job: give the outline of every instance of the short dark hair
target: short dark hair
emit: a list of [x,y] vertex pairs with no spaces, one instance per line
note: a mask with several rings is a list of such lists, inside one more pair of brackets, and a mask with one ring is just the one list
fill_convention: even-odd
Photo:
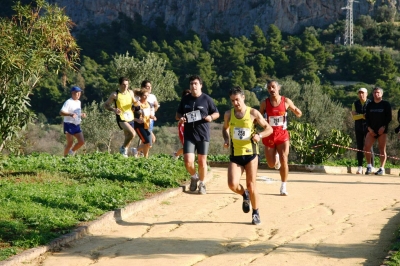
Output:
[[186,95],[191,94],[191,91],[188,89],[187,89],[183,91],[181,97],[182,95],[182,97]]
[[240,94],[240,95],[244,95],[244,91],[240,86],[236,86],[232,88],[231,88],[229,92],[229,96]]
[[383,94],[383,89],[379,87],[375,87],[374,86],[373,91],[378,90],[380,90]]
[[281,85],[277,82],[279,81],[273,80],[268,80],[267,84],[267,88],[270,84],[275,83],[276,83],[276,85],[280,87]]
[[147,80],[143,80],[141,83],[141,88],[147,87],[146,86],[146,84],[149,83],[151,84],[151,81],[146,79]]
[[189,77],[189,82],[196,80],[196,79],[200,81],[199,82],[202,86],[203,82],[200,76],[196,75],[193,75]]
[[129,81],[128,78],[124,77],[120,77],[119,79],[119,83],[120,85],[125,81]]

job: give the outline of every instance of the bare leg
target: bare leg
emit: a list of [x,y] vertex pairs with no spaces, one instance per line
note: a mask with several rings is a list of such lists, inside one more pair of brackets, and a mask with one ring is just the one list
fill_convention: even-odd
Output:
[[289,148],[290,144],[289,141],[287,141],[275,147],[279,155],[280,160],[281,164],[280,171],[281,180],[282,182],[286,182],[288,178],[289,169],[288,168],[288,162]]
[[207,155],[198,154],[198,169],[199,177],[200,181],[204,181],[207,174]]
[[119,122],[119,124],[123,130],[124,131],[124,135],[125,137],[124,142],[122,146],[126,148],[128,148],[132,140],[135,136],[136,135],[135,131],[132,127],[131,125],[126,122]]
[[378,145],[380,153],[380,167],[383,168],[384,168],[387,159],[386,148],[387,138],[387,134],[382,134],[382,135],[378,137]]
[[256,183],[258,164],[259,160],[257,156],[256,158],[252,160],[252,161],[245,165],[246,177],[246,185],[250,195],[250,199],[252,206],[253,209],[258,209],[258,196],[256,187]]
[[187,153],[183,155],[185,156],[184,157],[185,167],[186,169],[192,177],[196,172],[195,165],[194,163],[195,155],[194,153]]
[[275,147],[273,148],[272,148],[265,146],[265,152],[264,152],[268,166],[273,169],[276,163],[276,160],[275,155],[277,151]]
[[67,142],[65,147],[64,150],[64,157],[68,156],[69,152],[73,145],[73,135],[72,135],[68,133],[66,133],[66,138]]
[[77,139],[78,142],[73,146],[71,150],[74,152],[78,150],[80,148],[85,144],[84,137],[82,132],[78,133],[73,136]]

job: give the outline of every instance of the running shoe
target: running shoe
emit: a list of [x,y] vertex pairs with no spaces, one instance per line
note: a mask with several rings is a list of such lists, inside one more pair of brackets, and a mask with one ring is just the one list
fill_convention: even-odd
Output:
[[124,156],[124,157],[128,157],[127,150],[126,148],[121,146],[120,149],[120,154]]
[[362,174],[363,173],[363,169],[362,166],[359,166],[357,171],[356,174]]
[[191,177],[190,188],[189,186],[190,191],[194,192],[195,191],[197,190],[197,183],[199,180],[198,175],[197,177],[197,173],[194,178],[193,176]]
[[257,225],[261,223],[260,217],[258,213],[256,213],[252,215],[252,223],[253,225]]
[[372,168],[371,167],[367,167],[367,169],[365,173],[365,175],[368,175],[372,173]]
[[286,185],[285,187],[282,183],[280,190],[280,195],[283,196],[288,196],[288,194],[286,190]]
[[137,157],[138,152],[137,149],[138,148],[131,148],[132,155],[135,157]]
[[201,182],[198,187],[199,188],[198,193],[203,195],[207,194],[206,189],[206,188],[205,184]]
[[276,154],[275,156],[276,162],[274,168],[277,170],[279,170],[281,166],[279,155],[280,154]]
[[75,152],[71,150],[70,149],[68,153],[70,156],[74,156],[75,154]]
[[249,193],[247,189],[245,191],[245,195],[243,197],[242,209],[244,213],[248,213],[250,210],[250,204]]
[[384,175],[384,170],[382,168],[378,168],[380,169],[376,172],[375,171],[375,175]]
[[179,158],[179,155],[178,157],[176,152],[174,152],[173,155],[172,155],[175,160]]

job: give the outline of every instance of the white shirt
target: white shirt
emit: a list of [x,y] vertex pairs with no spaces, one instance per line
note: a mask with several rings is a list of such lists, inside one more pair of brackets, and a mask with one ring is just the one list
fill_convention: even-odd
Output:
[[74,118],[70,116],[64,116],[64,122],[68,123],[72,123],[76,125],[79,125],[81,122],[81,101],[79,100],[74,100],[71,98],[64,103],[64,104],[61,109],[62,112],[71,114],[73,113],[77,115],[76,118]]

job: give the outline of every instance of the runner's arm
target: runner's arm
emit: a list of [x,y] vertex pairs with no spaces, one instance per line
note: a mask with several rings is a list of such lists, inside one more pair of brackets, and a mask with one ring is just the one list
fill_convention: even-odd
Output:
[[290,109],[297,117],[301,117],[302,115],[302,113],[300,109],[295,106],[293,102],[289,98],[285,98],[285,104],[287,105],[288,109]]
[[256,141],[261,141],[261,139],[266,137],[272,134],[273,132],[273,130],[271,126],[269,125],[260,112],[253,108],[252,107],[251,114],[254,118],[255,122],[258,123],[259,126],[263,128],[263,131],[259,132],[252,137],[255,138],[255,136],[258,136],[258,139],[253,139]]
[[109,97],[104,104],[104,108],[107,110],[111,111],[117,114],[119,110],[117,109],[119,108],[116,108],[112,107],[112,105],[116,98],[116,93],[114,92],[112,93],[111,93]]
[[224,146],[225,148],[229,147],[229,143],[230,137],[229,130],[230,112],[231,111],[226,111],[224,115],[224,121],[222,131],[222,135],[224,139]]

